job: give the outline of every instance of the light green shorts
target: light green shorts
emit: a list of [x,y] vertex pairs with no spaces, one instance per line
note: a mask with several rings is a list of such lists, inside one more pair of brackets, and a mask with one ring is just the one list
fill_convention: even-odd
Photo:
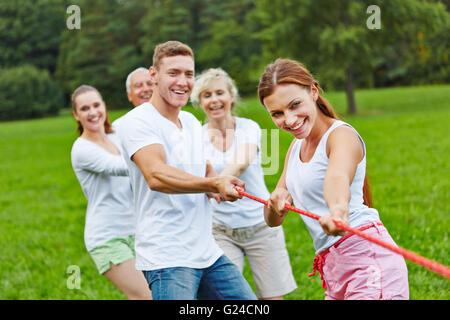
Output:
[[101,275],[111,268],[110,262],[116,265],[120,264],[130,259],[135,258],[135,249],[134,251],[135,235],[128,236],[122,237],[112,239],[101,245],[89,252],[95,263]]

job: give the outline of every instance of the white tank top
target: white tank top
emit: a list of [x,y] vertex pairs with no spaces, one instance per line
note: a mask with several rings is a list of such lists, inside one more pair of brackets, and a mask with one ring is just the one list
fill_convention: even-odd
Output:
[[[326,145],[329,134],[336,128],[342,125],[346,125],[352,128],[358,134],[364,150],[364,157],[358,165],[354,178],[350,187],[351,198],[349,204],[349,223],[351,227],[357,227],[367,222],[374,221],[379,221],[379,215],[376,209],[370,208],[363,204],[363,188],[366,169],[366,152],[364,142],[355,129],[348,124],[340,120],[336,120],[322,137],[317,147],[313,156],[309,162],[302,162],[300,159],[300,150],[303,139],[296,141],[292,147],[288,162],[286,174],[286,185],[294,201],[295,206],[303,210],[308,211],[321,216],[330,213],[324,199],[323,192],[324,180],[328,164],[328,157],[326,153]],[[312,237],[315,249],[317,254],[325,250],[339,240],[341,236],[330,236],[325,233],[317,220],[301,215]]]

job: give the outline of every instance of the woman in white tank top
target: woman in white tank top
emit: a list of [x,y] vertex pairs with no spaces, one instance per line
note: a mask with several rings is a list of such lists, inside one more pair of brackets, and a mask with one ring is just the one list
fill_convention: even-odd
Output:
[[331,105],[320,94],[321,89],[318,83],[304,66],[295,61],[287,59],[278,59],[267,67],[260,79],[258,90],[259,99],[268,111],[277,127],[293,135],[294,139],[287,153],[284,169],[276,188],[272,193],[265,209],[265,220],[271,226],[278,226],[284,221],[287,211],[283,205],[294,203],[298,207],[321,216],[319,222],[307,217],[302,217],[312,237],[317,256],[314,262],[314,272],[319,271],[326,291],[325,295],[326,299],[409,299],[409,293],[406,264],[402,257],[356,236],[351,236],[335,225],[332,220],[337,220],[388,242],[394,243],[388,232],[379,219],[378,211],[371,207],[371,200],[366,177],[366,151],[362,138],[351,126],[337,119]]
[[143,274],[135,269],[134,237],[135,233],[135,216],[130,182],[128,176],[128,168],[120,152],[120,141],[113,131],[106,112],[106,106],[100,94],[94,87],[83,85],[76,89],[72,95],[73,114],[78,123],[78,130],[80,137],[74,142],[71,152],[71,160],[73,168],[88,202],[86,213],[85,234],[85,244],[99,271],[130,299],[151,299],[151,293]]

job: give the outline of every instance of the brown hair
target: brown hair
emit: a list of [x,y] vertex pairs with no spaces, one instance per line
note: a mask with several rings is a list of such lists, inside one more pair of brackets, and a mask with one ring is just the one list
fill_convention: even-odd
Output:
[[327,116],[335,119],[339,119],[335,113],[330,103],[323,97],[320,94],[323,91],[318,83],[307,69],[300,63],[296,61],[288,59],[283,59],[279,58],[273,63],[268,65],[260,80],[258,88],[258,94],[261,104],[264,105],[264,98],[272,94],[276,86],[282,84],[296,84],[310,90],[311,86],[315,86],[319,90],[319,96],[317,100],[317,105],[320,111]]
[[[313,85],[318,89],[319,95],[316,103],[319,110],[326,116],[335,119],[339,119],[332,106],[321,94],[323,91],[318,82],[306,68],[304,65],[294,60],[280,58],[267,66],[260,80],[258,87],[258,96],[261,104],[264,106],[264,99],[268,96],[270,96],[278,85],[285,84],[296,84],[310,90]],[[363,196],[364,202],[367,206],[372,207],[372,201],[367,174],[365,175],[363,189]]]
[[194,54],[192,50],[189,46],[178,41],[167,41],[156,46],[154,51],[153,60],[153,67],[158,70],[161,63],[161,60],[165,57],[169,57],[181,55],[190,56],[194,59]]
[[[72,108],[75,113],[77,113],[75,99],[80,95],[90,91],[95,91],[100,97],[103,101],[103,99],[101,95],[97,89],[91,86],[87,85],[82,85],[77,88],[76,88],[72,94],[71,99]],[[105,129],[105,133],[111,133],[113,132],[111,123],[110,122],[108,116],[107,112],[104,124]],[[83,127],[79,121],[77,120],[78,125],[77,130],[78,131],[80,136],[84,131]],[[106,110],[106,105],[105,108]]]

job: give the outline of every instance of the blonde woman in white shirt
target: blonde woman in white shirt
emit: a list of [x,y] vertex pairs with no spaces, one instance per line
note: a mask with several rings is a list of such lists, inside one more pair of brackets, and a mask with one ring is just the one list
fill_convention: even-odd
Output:
[[[235,105],[238,98],[238,91],[233,81],[223,69],[208,69],[197,77],[195,83],[191,97],[192,102],[202,108],[208,117],[208,123],[203,126],[203,143],[207,158],[211,163],[215,171],[222,175],[231,175],[237,177],[245,182],[246,191],[261,198],[268,199],[270,195],[265,185],[260,152],[261,129],[257,123],[249,119],[233,116],[231,112]],[[263,205],[245,197],[234,202],[220,202],[210,200],[214,211],[213,220],[213,233],[216,241],[230,260],[234,262],[242,273],[244,266],[244,260],[247,255],[253,277],[257,295],[260,299],[282,299],[284,295],[294,290],[297,286],[293,276],[282,228],[269,228],[264,220],[264,209]],[[286,272],[274,272],[274,270],[286,270]]]
[[83,85],[76,89],[72,95],[73,114],[78,124],[78,130],[81,136],[74,142],[71,152],[71,159],[73,168],[88,202],[87,207],[84,237],[86,247],[94,261],[99,271],[130,299],[151,299],[151,293],[143,274],[135,269],[134,235],[135,231],[135,218],[131,187],[128,176],[128,170],[119,148],[120,144],[117,137],[113,131],[107,115],[105,104],[100,94],[94,87]]

